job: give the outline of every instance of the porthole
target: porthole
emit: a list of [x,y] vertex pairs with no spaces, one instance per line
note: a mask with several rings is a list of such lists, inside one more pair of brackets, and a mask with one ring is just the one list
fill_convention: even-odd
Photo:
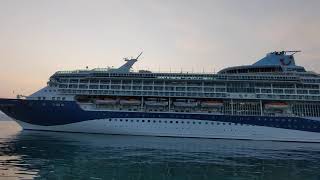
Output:
[[153,120],[153,123],[156,123],[156,120]]
[[178,123],[178,121],[175,122]]
[[128,122],[128,119],[124,120],[127,122]]
[[145,122],[145,120],[142,120],[142,122]]
[[173,121],[170,121],[170,123],[173,123]]
[[198,124],[201,124],[201,122],[198,122]]
[[109,121],[112,121],[112,119],[109,119]]
[[151,121],[150,120],[146,121],[150,123]]
[[120,122],[122,122],[122,119],[120,119]]

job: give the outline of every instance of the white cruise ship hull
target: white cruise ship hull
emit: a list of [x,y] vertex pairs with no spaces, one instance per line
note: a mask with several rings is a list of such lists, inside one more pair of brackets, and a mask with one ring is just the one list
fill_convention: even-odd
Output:
[[[235,139],[248,140],[259,140],[282,141],[305,142],[320,142],[320,134],[315,132],[310,132],[262,126],[240,125],[234,123],[222,122],[201,121],[200,125],[198,120],[188,119],[149,119],[126,118],[126,120],[114,119],[99,119],[68,124],[64,125],[46,126],[34,125],[17,120],[18,123],[26,130],[56,131],[78,133],[88,133],[107,134],[128,135],[155,136],[177,137],[208,138]],[[172,121],[175,123],[162,123],[165,121],[169,122]]]

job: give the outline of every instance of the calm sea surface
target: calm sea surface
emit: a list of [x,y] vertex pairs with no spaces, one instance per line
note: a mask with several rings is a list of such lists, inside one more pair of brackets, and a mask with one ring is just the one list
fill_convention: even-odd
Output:
[[0,121],[0,179],[8,180],[15,179],[75,179],[94,180],[101,179],[124,180],[165,180],[169,179],[180,180],[255,180],[266,179],[270,180],[285,179],[293,180],[304,179],[320,180],[320,144],[313,143],[296,143],[252,141],[225,140],[178,138],[143,137],[139,136],[122,136],[100,135],[68,133],[59,133],[28,131],[21,131],[16,123],[12,121]]

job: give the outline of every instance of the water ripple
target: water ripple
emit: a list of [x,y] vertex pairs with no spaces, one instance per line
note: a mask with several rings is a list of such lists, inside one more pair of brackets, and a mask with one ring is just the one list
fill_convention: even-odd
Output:
[[0,129],[0,179],[90,179],[95,180],[100,179],[131,180],[147,180],[151,179],[160,180],[173,179],[182,180],[201,179],[205,180],[218,179],[234,180],[287,179],[295,180],[302,179],[320,179],[320,144],[312,143],[297,143],[275,142],[223,140],[178,138],[143,137],[133,136],[116,136],[60,133],[20,131],[19,130],[2,132],[1,128],[5,128],[5,124],[1,123]]

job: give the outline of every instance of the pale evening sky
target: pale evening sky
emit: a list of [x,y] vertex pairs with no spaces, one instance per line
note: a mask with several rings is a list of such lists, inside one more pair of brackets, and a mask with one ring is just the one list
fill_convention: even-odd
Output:
[[320,0],[270,0],[266,1],[256,0],[145,0],[20,0],[0,0],[0,97],[14,97],[16,93],[28,95],[46,85],[50,75],[59,70],[69,70],[83,68],[87,66],[91,68],[97,67],[118,66],[123,63],[122,57],[135,56],[141,51],[145,51],[140,61],[136,64],[135,68],[166,71],[170,69],[178,71],[181,69],[191,71],[217,71],[227,66],[250,64],[262,57],[268,52],[276,50],[302,50],[303,52],[296,55],[296,63],[305,67],[309,70],[320,72]]

